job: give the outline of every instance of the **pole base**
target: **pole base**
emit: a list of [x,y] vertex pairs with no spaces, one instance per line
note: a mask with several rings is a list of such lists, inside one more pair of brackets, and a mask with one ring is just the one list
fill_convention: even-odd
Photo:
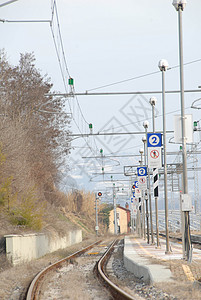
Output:
[[164,254],[169,254],[167,255],[173,254],[173,252],[169,250],[164,252],[166,253]]

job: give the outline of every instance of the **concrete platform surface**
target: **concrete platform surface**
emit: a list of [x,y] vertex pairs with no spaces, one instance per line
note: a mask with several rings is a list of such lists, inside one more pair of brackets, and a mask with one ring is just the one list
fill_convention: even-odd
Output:
[[157,248],[156,245],[147,244],[146,240],[131,236],[126,236],[124,240],[124,264],[127,270],[133,273],[136,277],[141,279],[145,282],[149,284],[157,283],[162,282],[172,282],[175,280],[186,280],[195,281],[201,279],[201,250],[197,249],[193,249],[193,260],[191,264],[183,259],[182,245],[175,243],[170,242],[171,250],[170,254],[166,254],[166,241],[161,239],[160,242],[160,248]]

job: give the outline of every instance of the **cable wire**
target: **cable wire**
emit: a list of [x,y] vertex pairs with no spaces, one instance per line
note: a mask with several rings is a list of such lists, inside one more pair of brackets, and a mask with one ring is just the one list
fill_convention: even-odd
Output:
[[17,0],[11,0],[2,4],[0,4],[0,8],[1,7],[14,3],[13,2],[19,1]]
[[[67,61],[65,55],[64,49],[61,32],[59,20],[58,10],[57,9],[56,0],[53,0],[51,6],[52,12],[52,16],[50,24],[52,36],[53,38],[54,44],[56,51],[57,57],[59,64],[62,77],[64,86],[66,92],[67,94],[67,88],[66,77],[64,73],[65,71],[69,78],[71,78],[69,70],[67,65]],[[82,130],[79,125],[79,113],[84,123],[85,121],[85,124],[89,125],[85,118],[78,100],[77,96],[75,96],[76,101],[78,110],[78,120],[76,120],[72,110],[71,104],[69,98],[67,98],[71,114],[72,114],[72,118],[74,122],[80,133],[82,133]],[[54,16],[56,16],[56,23],[58,32],[59,44],[59,45],[57,43],[54,31],[53,24],[54,20]],[[86,144],[92,153],[95,154],[98,149],[96,143],[96,150],[92,149],[92,148],[89,144],[87,138],[83,137],[83,140],[84,138]],[[60,44],[61,50],[61,52],[64,64],[64,68],[63,72],[62,64],[59,51],[59,46]],[[75,90],[74,86],[73,85],[71,88],[72,95],[74,98]]]
[[[152,72],[141,75],[127,79],[115,82],[105,85],[90,89],[87,90],[87,92],[99,89],[103,89],[102,88],[111,86],[116,85],[130,81],[146,77],[152,75],[159,73],[161,73],[160,69],[159,71]],[[197,59],[183,64],[186,65],[192,64],[194,63],[201,62],[201,58],[199,59]],[[166,70],[170,70],[180,67],[180,65],[176,65],[172,67],[170,67]]]

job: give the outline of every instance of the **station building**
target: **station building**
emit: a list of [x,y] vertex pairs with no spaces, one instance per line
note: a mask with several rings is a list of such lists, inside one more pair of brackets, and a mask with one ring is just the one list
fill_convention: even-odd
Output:
[[[118,204],[116,208],[117,220],[117,232],[120,234],[125,233],[129,233],[130,231],[130,212],[128,204],[127,203],[125,208],[119,205]],[[110,211],[109,222],[109,227],[108,229],[109,233],[115,234],[114,233],[114,210],[112,210]]]

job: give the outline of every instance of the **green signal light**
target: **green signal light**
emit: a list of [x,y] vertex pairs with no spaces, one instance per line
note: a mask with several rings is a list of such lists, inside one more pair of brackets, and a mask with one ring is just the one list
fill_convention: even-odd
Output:
[[69,85],[73,86],[74,84],[74,79],[73,78],[69,78],[68,83]]

